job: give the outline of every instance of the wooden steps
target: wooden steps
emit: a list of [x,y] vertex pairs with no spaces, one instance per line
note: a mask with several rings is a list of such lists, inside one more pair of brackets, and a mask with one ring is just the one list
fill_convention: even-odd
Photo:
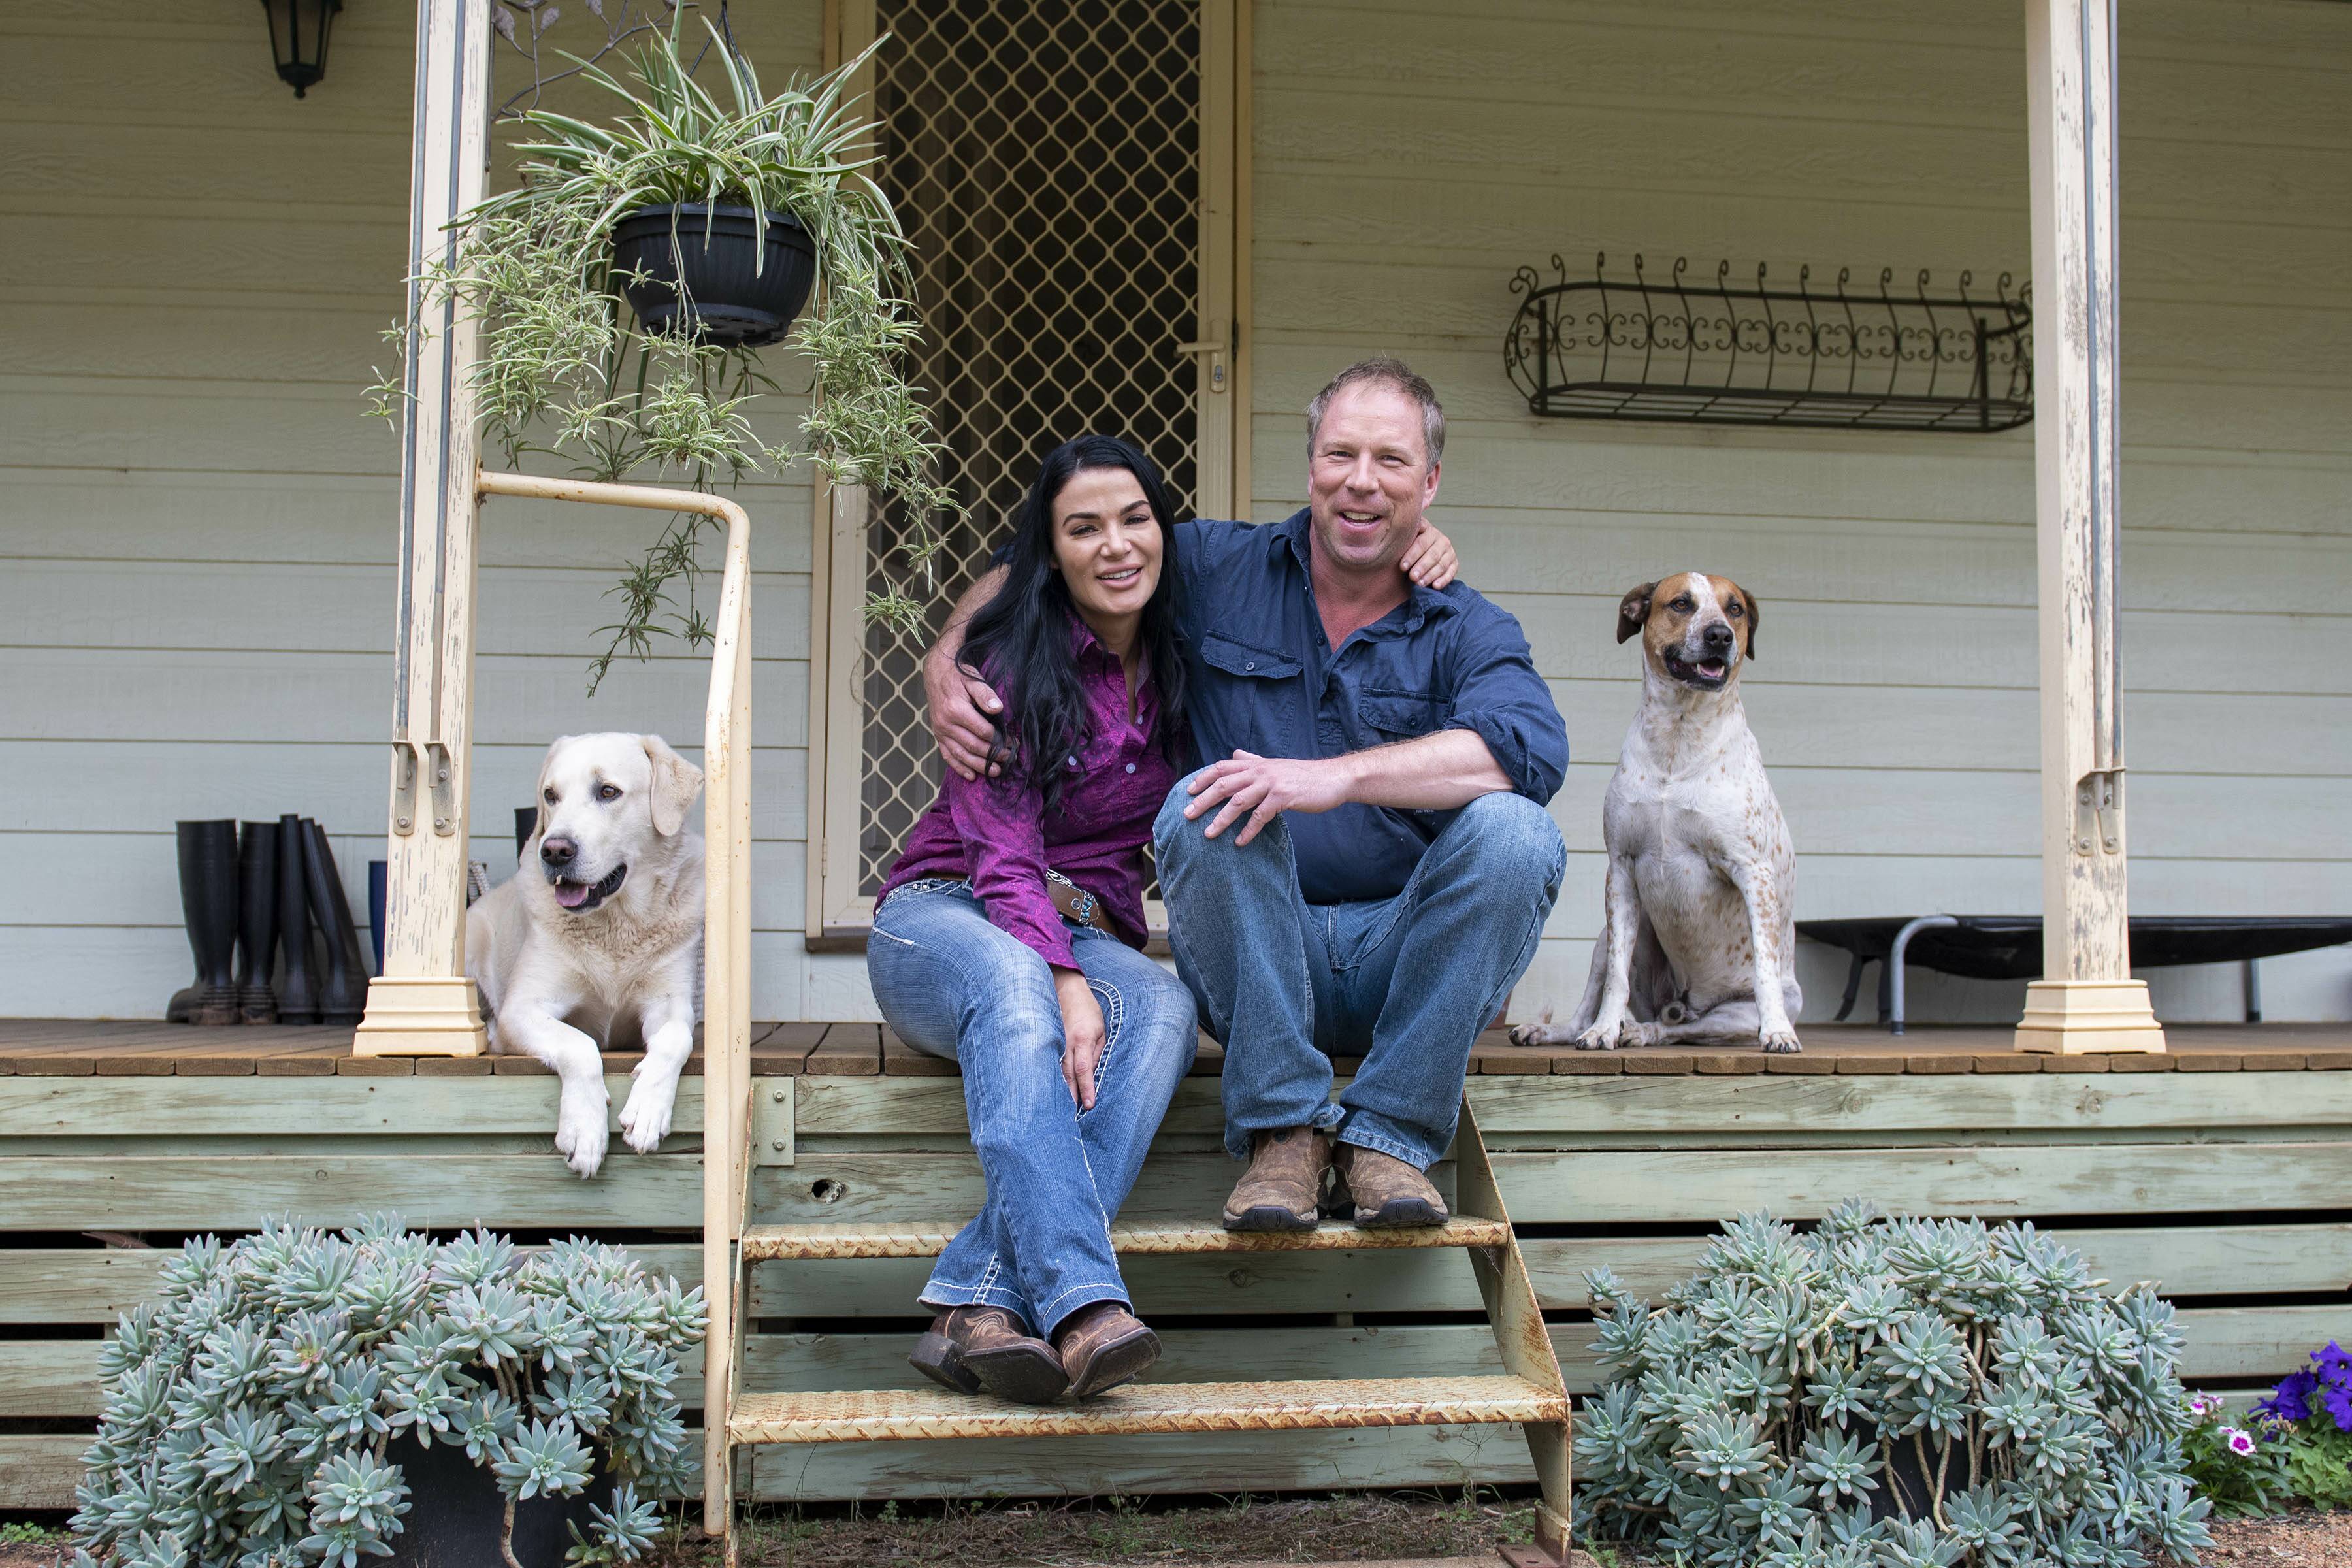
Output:
[[1411,1377],[1234,1384],[1145,1384],[1118,1388],[1082,1402],[1028,1406],[929,1388],[740,1395],[727,1431],[731,1444],[829,1443],[938,1438],[1136,1436],[1238,1430],[1296,1430],[1474,1424],[1565,1422],[1569,1414],[1568,1396],[1526,1378],[1507,1376]]
[[[712,1317],[705,1352],[705,1531],[723,1540],[727,1568],[738,1563],[732,1453],[742,1447],[942,1439],[1180,1436],[1192,1434],[1517,1424],[1527,1440],[1542,1493],[1537,1518],[1538,1561],[1566,1563],[1570,1529],[1570,1395],[1474,1111],[1465,1094],[1453,1155],[1458,1204],[1468,1212],[1436,1226],[1368,1229],[1337,1223],[1301,1232],[1234,1232],[1200,1221],[1131,1222],[1111,1226],[1112,1246],[1126,1256],[1213,1256],[1352,1250],[1457,1249],[1470,1265],[1506,1373],[1129,1384],[1086,1400],[1032,1405],[924,1387],[791,1392],[745,1388],[742,1379],[751,1266],[828,1259],[917,1258],[940,1254],[962,1221],[891,1225],[756,1223],[748,1183],[748,1121],[738,1108],[706,1112],[706,1293]],[[740,1062],[728,1062],[706,1084],[744,1084]],[[792,1292],[771,1273],[769,1289]]]
[[[1164,1222],[1113,1225],[1110,1234],[1114,1248],[1122,1255],[1147,1256],[1442,1247],[1505,1247],[1512,1240],[1509,1226],[1504,1221],[1455,1215],[1440,1226],[1365,1228],[1350,1223],[1328,1223],[1305,1232],[1232,1232],[1216,1226]],[[938,1257],[956,1228],[834,1225],[750,1226],[743,1233],[740,1254],[744,1262]]]

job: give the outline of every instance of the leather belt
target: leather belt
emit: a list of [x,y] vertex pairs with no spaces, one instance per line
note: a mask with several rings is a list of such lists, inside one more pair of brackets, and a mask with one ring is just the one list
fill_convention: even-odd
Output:
[[1047,890],[1058,912],[1075,923],[1108,932],[1112,931],[1101,900],[1097,895],[1079,888],[1063,874],[1049,868],[1046,873]]

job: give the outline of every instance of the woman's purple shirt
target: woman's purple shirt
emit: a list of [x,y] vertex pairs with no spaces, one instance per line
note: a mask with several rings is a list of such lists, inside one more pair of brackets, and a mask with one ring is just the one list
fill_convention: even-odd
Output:
[[1145,942],[1143,847],[1151,839],[1153,822],[1178,776],[1158,743],[1158,688],[1148,674],[1138,687],[1135,718],[1129,719],[1125,671],[1082,622],[1073,616],[1073,657],[1090,706],[1092,737],[1079,754],[1064,760],[1065,781],[1058,810],[1047,821],[1039,790],[1009,775],[968,782],[947,769],[940,796],[915,826],[877,901],[910,879],[937,877],[968,879],[992,924],[1028,945],[1052,964],[1076,968],[1067,932],[1046,889],[1048,866],[1098,898],[1118,935],[1136,948]]

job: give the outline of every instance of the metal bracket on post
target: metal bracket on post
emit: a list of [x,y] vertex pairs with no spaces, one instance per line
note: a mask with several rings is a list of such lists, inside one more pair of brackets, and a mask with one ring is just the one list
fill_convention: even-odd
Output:
[[396,836],[406,837],[413,833],[416,813],[417,779],[419,768],[417,750],[414,743],[404,739],[395,739],[391,742],[394,755],[394,773],[393,826]]
[[2123,783],[2124,769],[2120,766],[2085,773],[2076,785],[2074,828],[2072,840],[2075,854],[2090,856],[2097,849],[2110,855],[2120,853]]
[[441,741],[426,742],[424,749],[425,766],[429,774],[429,787],[435,833],[446,837],[456,833],[457,815],[451,759],[447,747]]

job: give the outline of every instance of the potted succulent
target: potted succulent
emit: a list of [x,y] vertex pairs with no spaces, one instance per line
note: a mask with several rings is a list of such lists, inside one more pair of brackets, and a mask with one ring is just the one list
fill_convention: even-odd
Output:
[[458,1563],[540,1568],[632,1563],[652,1546],[661,1521],[654,1499],[690,1491],[697,1479],[676,1390],[682,1353],[700,1341],[706,1321],[700,1292],[650,1275],[618,1248],[577,1238],[528,1253],[485,1231],[438,1243],[382,1215],[334,1234],[280,1221],[226,1247],[211,1236],[190,1241],[164,1262],[160,1295],[122,1318],[100,1357],[106,1405],[70,1526],[79,1546],[68,1568],[342,1568]]
[[1580,1405],[1574,1444],[1580,1513],[1600,1533],[1639,1541],[1672,1560],[1746,1568],[2026,1568],[2042,1563],[2113,1565],[2196,1562],[2211,1507],[2187,1477],[2182,1439],[2195,1418],[2178,1375],[2182,1342],[2172,1307],[2145,1284],[2110,1293],[2077,1253],[2025,1225],[1880,1217],[1869,1204],[1848,1199],[1805,1235],[1762,1214],[1741,1216],[1706,1249],[1696,1271],[1653,1310],[1602,1268],[1588,1275],[1605,1386]]
[[[514,113],[519,183],[460,216],[457,261],[429,265],[421,282],[426,300],[454,297],[482,331],[471,382],[486,438],[516,463],[529,451],[563,455],[589,477],[614,481],[642,469],[703,486],[780,467],[791,455],[759,437],[746,409],[778,383],[760,365],[759,351],[785,338],[814,289],[817,302],[793,339],[813,370],[813,398],[802,426],[813,460],[833,479],[896,494],[915,526],[904,567],[924,567],[940,539],[927,521],[956,505],[935,474],[940,449],[929,417],[901,371],[917,331],[903,236],[887,198],[866,170],[873,128],[849,111],[846,85],[866,58],[771,94],[722,27],[704,24],[709,41],[688,36],[681,6],[662,26],[609,24],[613,43],[560,75],[580,78],[612,110],[593,120],[535,106]],[[594,673],[623,649],[643,656],[656,634],[708,638],[690,598],[701,517],[679,514],[619,587],[625,607]],[[918,606],[896,588],[869,599],[870,613],[910,624]],[[596,63],[627,37],[635,42],[627,79]],[[402,391],[396,378],[379,378],[373,407],[389,417]],[[534,72],[549,6],[528,21]],[[667,590],[682,576],[690,593],[685,609],[671,608]],[[411,321],[387,334],[404,342],[420,328]]]

